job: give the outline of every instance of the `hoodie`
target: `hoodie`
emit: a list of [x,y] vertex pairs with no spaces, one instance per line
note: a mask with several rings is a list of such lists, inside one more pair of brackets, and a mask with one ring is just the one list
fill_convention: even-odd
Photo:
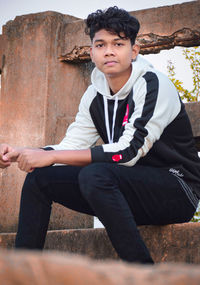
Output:
[[[49,146],[56,150],[70,150],[91,148],[92,158],[92,162],[101,162],[118,163],[132,168],[135,164],[145,165],[164,168],[181,179],[193,187],[200,198],[200,161],[194,144],[191,126],[184,105],[181,101],[176,89],[168,77],[153,68],[142,56],[138,56],[136,60],[132,64],[132,71],[129,79],[126,83],[116,94],[112,95],[106,79],[103,73],[95,67],[92,73],[91,80],[92,84],[88,87],[81,100],[75,120],[69,127],[63,140],[57,145]],[[103,139],[103,145],[94,146],[99,138]]]

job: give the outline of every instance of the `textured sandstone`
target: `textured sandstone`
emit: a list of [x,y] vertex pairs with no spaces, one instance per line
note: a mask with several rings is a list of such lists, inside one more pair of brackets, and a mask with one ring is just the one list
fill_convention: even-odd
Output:
[[[200,45],[200,25],[199,21],[200,1],[195,1],[186,3],[163,7],[141,10],[130,13],[137,17],[141,24],[141,28],[137,40],[141,48],[140,54],[144,54],[157,53],[164,49],[169,49],[178,46],[183,46],[188,47]],[[86,39],[86,43],[80,42],[82,43],[77,42],[78,37],[76,35],[73,40],[75,46],[70,46],[72,49],[67,48],[67,52],[60,56],[60,60],[68,62],[78,62],[91,60],[90,59],[88,40]],[[75,24],[79,26],[79,31],[77,31],[80,35],[84,33],[84,27],[80,21]]]
[[[86,89],[90,81],[89,77],[92,67],[91,63],[83,63],[88,60],[87,51],[90,44],[89,37],[84,34],[85,27],[83,20],[53,12],[46,12],[17,17],[14,21],[8,22],[3,29],[3,33],[0,37],[0,62],[1,84],[0,109],[0,142],[7,142],[13,145],[34,146],[58,143],[63,136],[67,127],[73,120],[76,113],[81,96]],[[161,49],[177,44],[191,45],[199,43],[199,9],[200,1],[194,1],[184,4],[132,12],[141,21],[141,29],[138,39],[147,52],[156,52]],[[0,170],[0,232],[9,232],[16,231],[17,226],[21,187],[24,180],[25,174],[21,172],[14,165],[4,171]],[[91,227],[93,223],[91,217],[81,215],[70,211],[59,205],[54,205],[49,229],[57,229]],[[58,61],[60,55],[68,54],[73,50],[70,61],[82,62],[77,65]],[[193,129],[199,146],[199,119],[196,111],[196,118],[193,123]],[[192,110],[193,106],[188,108]]]
[[2,35],[0,35],[0,75],[2,71],[5,64],[5,58],[4,51],[6,48],[6,44],[5,37]]
[[187,112],[189,116],[192,127],[193,133],[195,138],[196,144],[198,151],[200,151],[200,102],[196,102],[192,103],[186,103],[185,105]]
[[82,285],[147,285],[151,284],[158,285],[181,285],[185,284],[196,285],[200,284],[200,269],[199,265],[194,266],[183,264],[165,264],[150,266],[145,265],[129,264],[121,262],[95,262],[89,259],[78,256],[54,253],[51,252],[43,254],[36,252],[9,252],[5,251],[0,253],[0,283],[5,285],[16,284],[24,284],[33,285],[43,284],[53,285],[57,284],[62,285],[73,285],[75,284]]
[[[185,224],[180,224],[161,226],[140,226],[139,228],[141,235],[150,251],[153,258],[156,263],[163,262],[179,262],[200,264],[200,246],[199,242],[200,230],[200,223],[187,223]],[[84,229],[80,230],[65,230],[49,231],[46,238],[45,247],[46,250],[53,250],[64,251],[74,253],[79,253],[97,259],[118,259],[117,255],[110,242],[106,233],[105,229]],[[0,234],[0,248],[9,249],[14,247],[15,234]]]
[[174,5],[132,12],[132,14],[136,16],[141,23],[141,27],[138,39],[139,43],[143,46],[143,53],[154,53],[158,52],[163,49],[169,49],[175,46],[192,46],[199,45],[200,41],[200,26],[199,19],[200,1],[195,1],[186,3]]
[[[6,142],[12,145],[33,146],[31,147],[42,146],[49,144],[58,143],[64,135],[67,127],[73,120],[78,108],[79,101],[89,82],[89,78],[88,74],[90,71],[88,63],[80,66],[69,65],[58,62],[58,57],[62,49],[64,28],[71,22],[78,19],[72,17],[53,12],[47,12],[18,17],[13,21],[8,22],[3,29],[3,34],[0,39],[3,43],[4,48],[0,47],[0,58],[4,57],[4,65],[1,61],[1,78],[0,115],[0,142]],[[16,231],[17,227],[20,196],[21,188],[24,180],[25,174],[17,169],[14,164],[12,167],[0,172],[1,177],[0,182],[0,232],[9,232]],[[92,227],[93,223],[92,217],[75,213],[59,205],[54,205],[49,228],[54,229],[73,228]]]

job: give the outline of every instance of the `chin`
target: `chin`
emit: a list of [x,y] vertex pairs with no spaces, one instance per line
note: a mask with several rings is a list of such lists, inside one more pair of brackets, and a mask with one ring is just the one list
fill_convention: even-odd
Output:
[[111,73],[105,73],[103,74],[107,77],[111,77],[109,78],[114,77],[118,76],[119,73],[117,72],[111,72],[113,73],[109,72]]

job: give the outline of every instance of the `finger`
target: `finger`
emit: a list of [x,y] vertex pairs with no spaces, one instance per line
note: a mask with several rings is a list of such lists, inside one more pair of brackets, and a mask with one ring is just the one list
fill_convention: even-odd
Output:
[[16,151],[12,151],[12,152],[7,153],[3,156],[5,157],[9,160],[11,160],[13,158],[17,158],[19,154],[20,153]]
[[30,168],[25,170],[27,171],[25,172],[30,173],[34,171],[34,168]]
[[23,157],[20,156],[22,155],[20,155],[17,160],[19,169],[23,171],[24,171],[23,164]]
[[[2,145],[1,146],[0,153],[3,155],[10,151],[11,151],[12,148],[9,146],[5,144],[4,144]],[[10,149],[10,150],[9,151],[9,149]]]
[[10,162],[6,162],[4,163],[0,162],[0,168],[4,168],[2,169],[6,168],[12,164]]
[[18,164],[18,168],[22,171],[26,171],[24,167],[20,164]]
[[32,168],[26,165],[26,166],[19,167],[21,168],[19,169],[26,172],[29,173],[33,172],[34,168]]
[[23,154],[20,154],[17,160],[18,164],[18,166],[20,169],[20,170],[28,172],[26,171],[30,169],[30,167],[28,167],[28,164],[26,159]]
[[2,159],[3,162],[7,162],[10,161],[8,157],[6,155],[2,155],[1,159]]

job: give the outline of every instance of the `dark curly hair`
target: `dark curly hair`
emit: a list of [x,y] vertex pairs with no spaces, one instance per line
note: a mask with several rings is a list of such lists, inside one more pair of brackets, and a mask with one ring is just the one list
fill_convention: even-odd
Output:
[[95,33],[102,29],[104,29],[111,32],[117,34],[121,39],[120,33],[123,32],[125,36],[125,38],[129,38],[131,40],[132,46],[135,42],[135,40],[140,27],[139,21],[134,17],[130,15],[126,10],[120,9],[116,6],[107,9],[103,11],[101,10],[97,10],[96,12],[89,14],[86,20],[85,21],[86,25],[86,29],[85,30],[86,34],[90,36],[91,40],[92,41],[95,35]]

